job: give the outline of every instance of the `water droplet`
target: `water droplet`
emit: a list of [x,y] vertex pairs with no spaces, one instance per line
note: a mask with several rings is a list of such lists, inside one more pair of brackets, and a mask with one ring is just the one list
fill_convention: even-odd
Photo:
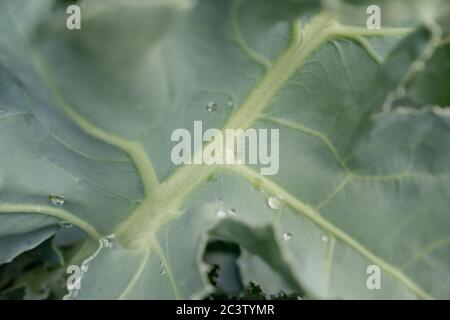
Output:
[[48,194],[48,198],[51,203],[56,206],[62,206],[66,201],[64,197],[59,196],[50,194],[49,196]]
[[206,106],[208,112],[212,112],[217,111],[218,107],[216,103],[214,102],[209,102],[207,106],[207,108]]
[[63,221],[59,223],[60,226],[64,228],[71,228],[75,226],[69,222],[65,221]]
[[281,206],[283,198],[282,196],[270,196],[267,201],[268,205],[271,209],[278,210]]
[[160,274],[161,276],[165,276],[166,273],[164,264],[162,263],[164,262],[160,262]]
[[283,236],[283,240],[287,242],[288,240],[289,242],[292,238],[292,234],[290,233],[284,233]]
[[325,235],[324,234],[321,238],[322,241],[324,242],[328,242],[329,241],[329,237]]
[[102,245],[107,248],[112,248],[114,245],[116,236],[114,234],[105,237],[100,240]]
[[226,218],[227,214],[224,210],[220,209],[216,212],[216,216],[220,219],[222,219]]
[[234,106],[234,102],[231,100],[230,99],[227,103],[227,105],[229,108],[233,108]]

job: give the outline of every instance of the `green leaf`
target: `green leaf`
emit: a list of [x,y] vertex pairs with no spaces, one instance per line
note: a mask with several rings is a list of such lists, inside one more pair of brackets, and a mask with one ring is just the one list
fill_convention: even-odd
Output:
[[[310,1],[236,1],[200,0],[195,8],[180,1],[116,1],[107,5],[98,1],[81,1],[82,13],[88,18],[80,31],[65,31],[65,13],[51,1],[42,2],[32,19],[26,19],[30,0],[0,0],[0,226],[0,256],[11,258],[39,244],[53,233],[41,235],[42,227],[53,231],[58,221],[76,225],[99,243],[97,251],[82,249],[79,256],[92,255],[85,261],[80,290],[72,290],[66,298],[115,299],[201,298],[213,290],[207,279],[208,266],[202,260],[209,233],[237,243],[245,250],[240,260],[241,274],[246,281],[254,280],[266,290],[298,291],[317,298],[446,298],[450,297],[449,268],[448,202],[450,194],[450,119],[444,109],[437,112],[398,107],[398,101],[409,91],[420,106],[442,102],[442,90],[419,90],[418,78],[427,79],[425,70],[432,73],[443,60],[438,53],[423,54],[447,42],[444,26],[439,34],[428,25],[414,30],[387,26],[375,32],[340,21]],[[202,120],[204,128],[280,128],[280,170],[275,176],[261,176],[257,166],[174,165],[170,159],[172,131],[178,128],[192,129],[194,120]],[[379,291],[366,288],[367,266],[379,265],[383,284]],[[283,200],[280,208],[274,210],[266,202],[275,195]],[[224,220],[217,215],[218,210],[237,212]],[[219,105],[215,113],[205,110],[210,101]],[[64,198],[64,203],[55,204],[48,195]],[[444,87],[445,76],[440,73],[435,82]],[[192,9],[184,20],[164,18],[182,16]],[[417,61],[425,65],[417,71]]]

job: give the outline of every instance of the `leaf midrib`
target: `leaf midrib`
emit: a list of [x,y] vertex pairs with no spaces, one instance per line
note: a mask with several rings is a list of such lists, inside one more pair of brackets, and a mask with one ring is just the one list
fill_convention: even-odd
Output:
[[[337,23],[327,14],[320,14],[312,19],[312,21],[301,31],[298,21],[292,22],[292,37],[291,44],[272,66],[248,96],[237,112],[233,114],[222,129],[222,133],[227,129],[247,129],[259,117],[261,112],[270,102],[286,81],[292,77],[311,55],[318,48],[330,38],[331,34],[325,31]],[[118,234],[128,242],[145,243],[151,236],[146,230],[154,227],[156,221],[166,223],[178,217],[183,201],[198,185],[206,179],[217,166],[211,165],[204,165],[188,166],[184,165],[158,187],[156,198],[153,194],[148,196],[154,200],[144,203],[117,228]],[[177,190],[178,195],[174,196],[173,190]],[[155,217],[155,215],[164,215],[164,217]],[[166,206],[159,203],[171,205]],[[147,214],[153,211],[152,215]],[[145,238],[139,240],[135,238]]]

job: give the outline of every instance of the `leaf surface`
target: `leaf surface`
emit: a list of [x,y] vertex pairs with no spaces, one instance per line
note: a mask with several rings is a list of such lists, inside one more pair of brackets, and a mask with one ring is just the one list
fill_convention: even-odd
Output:
[[[432,112],[425,106],[446,101],[439,90],[422,90],[429,77],[444,60],[447,29],[436,24],[441,32],[423,26],[416,30],[388,27],[375,31],[343,24],[310,1],[200,1],[195,8],[180,1],[144,1],[143,8],[135,8],[119,1],[99,15],[87,1],[83,13],[89,17],[85,32],[75,34],[65,29],[65,17],[50,0],[42,2],[32,19],[25,19],[29,1],[0,0],[0,27],[0,218],[5,230],[0,229],[0,254],[4,262],[44,241],[59,220],[75,224],[100,243],[97,251],[86,262],[80,291],[71,291],[67,297],[90,299],[108,298],[121,299],[197,298],[210,291],[202,256],[209,233],[237,242],[245,251],[240,260],[242,278],[255,280],[269,288],[305,291],[314,298],[444,298],[450,296],[449,271],[449,199],[450,119],[444,109]],[[275,176],[260,176],[258,166],[175,166],[170,159],[172,130],[179,128],[192,129],[194,120],[202,120],[204,128],[275,128],[280,130],[280,170]],[[137,40],[149,35],[148,45],[132,41],[123,47],[102,34],[102,27],[117,28],[110,20],[118,14],[128,27],[114,40],[122,41],[134,26],[139,26]],[[367,266],[375,264],[382,269],[382,290],[367,290]],[[182,16],[192,9],[185,19],[157,19],[147,25],[136,9],[155,15]],[[395,103],[407,92],[421,109],[399,108]],[[281,208],[274,210],[266,203],[272,195],[282,199]],[[49,199],[49,194],[64,197],[65,203],[56,207]],[[448,72],[433,78],[439,86],[448,80]],[[218,218],[217,211],[237,212],[224,220]],[[211,101],[220,106],[216,112],[208,112],[206,107]],[[11,246],[10,236],[19,239]]]

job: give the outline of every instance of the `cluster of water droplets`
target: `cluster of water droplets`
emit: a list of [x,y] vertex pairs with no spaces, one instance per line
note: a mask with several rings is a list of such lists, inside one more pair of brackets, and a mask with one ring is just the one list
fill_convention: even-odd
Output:
[[237,215],[237,210],[233,208],[227,210],[220,208],[222,209],[217,210],[216,214],[217,218],[222,219],[230,217],[233,217]]
[[[50,194],[48,196],[48,200],[49,200],[51,204],[57,207],[63,206],[66,202],[66,200],[64,197],[56,195]],[[63,221],[59,223],[60,227],[65,228],[72,228],[74,225],[72,223],[65,221]],[[41,207],[38,207],[37,211],[39,212],[43,211]]]
[[217,103],[213,102],[210,102],[208,103],[206,108],[208,112],[212,112],[217,111],[218,107]]
[[[209,112],[213,112],[217,111],[219,107],[217,103],[212,101],[211,101],[207,104],[206,109]],[[235,104],[232,100],[228,100],[230,101],[227,101],[226,106],[229,108],[234,108]]]

